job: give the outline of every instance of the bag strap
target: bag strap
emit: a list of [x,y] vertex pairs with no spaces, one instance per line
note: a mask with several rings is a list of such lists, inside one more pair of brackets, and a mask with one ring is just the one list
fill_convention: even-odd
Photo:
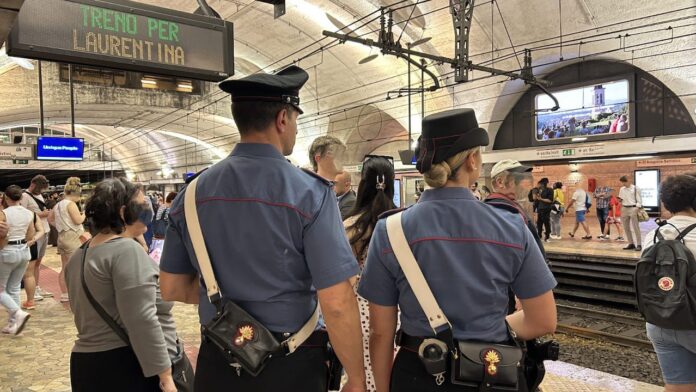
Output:
[[86,296],[91,305],[106,324],[128,345],[131,345],[127,332],[110,316],[92,295],[87,285],[84,274],[86,255],[91,239],[82,246],[83,252],[81,260],[81,280],[83,289]]
[[696,224],[692,224],[681,231],[677,237],[675,239],[678,241],[683,242],[684,239],[686,235],[688,235],[692,230],[696,228]]
[[[184,208],[185,218],[189,234],[204,282],[207,289],[207,295],[211,303],[219,307],[222,298],[222,294],[217,283],[204,239],[198,216],[196,202],[196,188],[199,177],[197,177],[187,185],[184,202]],[[288,347],[288,354],[292,353],[303,343],[310,337],[315,330],[319,319],[319,308],[318,303],[313,313],[301,329],[280,344]]]
[[399,264],[403,271],[420,305],[427,317],[431,328],[437,334],[437,328],[448,325],[451,330],[451,325],[438,304],[411,250],[402,227],[402,212],[387,217],[387,233],[390,244]]
[[31,197],[36,203],[40,210],[40,211],[44,211],[47,208],[45,202],[37,198],[30,192],[29,192],[25,190],[24,193],[25,193]]

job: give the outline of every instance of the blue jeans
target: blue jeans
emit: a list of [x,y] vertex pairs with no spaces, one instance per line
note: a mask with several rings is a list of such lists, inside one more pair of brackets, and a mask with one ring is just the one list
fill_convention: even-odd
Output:
[[0,304],[12,314],[19,309],[20,303],[20,285],[30,258],[31,258],[29,248],[24,245],[8,245],[0,251]]
[[604,234],[605,226],[608,215],[608,207],[606,208],[596,208],[597,216],[598,220],[600,224],[601,233],[602,235]]
[[647,334],[654,346],[663,375],[664,382],[668,384],[696,384],[696,330],[674,330],[659,327],[650,323],[646,323]]

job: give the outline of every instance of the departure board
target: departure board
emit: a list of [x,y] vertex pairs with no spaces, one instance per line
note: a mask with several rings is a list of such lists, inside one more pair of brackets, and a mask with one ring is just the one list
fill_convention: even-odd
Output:
[[8,40],[7,53],[12,56],[82,64],[149,73],[213,81],[219,81],[234,74],[233,25],[223,20],[176,11],[123,0],[26,0],[19,13],[17,20]]

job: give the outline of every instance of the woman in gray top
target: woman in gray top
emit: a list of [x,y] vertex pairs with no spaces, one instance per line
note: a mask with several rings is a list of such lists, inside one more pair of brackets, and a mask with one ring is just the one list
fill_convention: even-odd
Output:
[[[158,284],[158,268],[133,238],[144,232],[153,214],[145,202],[143,193],[130,182],[119,179],[107,179],[97,185],[86,206],[86,216],[90,219],[96,234],[92,240],[73,254],[66,268],[66,281],[78,335],[71,357],[71,382],[73,391],[160,391],[173,392],[177,391],[172,375],[172,361],[181,353],[171,312],[172,304],[161,300]],[[89,301],[82,286],[82,265],[84,251],[84,279],[90,293],[112,319],[129,334],[130,345],[123,341],[101,317]]]

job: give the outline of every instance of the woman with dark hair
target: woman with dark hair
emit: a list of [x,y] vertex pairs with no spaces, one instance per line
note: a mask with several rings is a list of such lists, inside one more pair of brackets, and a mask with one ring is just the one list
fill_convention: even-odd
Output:
[[[144,233],[146,227],[152,220],[153,214],[141,190],[126,180],[118,179],[107,179],[98,184],[86,205],[85,212],[90,221],[95,234],[91,240],[75,251],[66,267],[65,277],[78,334],[71,356],[71,382],[73,391],[160,391],[173,392],[177,391],[172,375],[172,359],[181,353],[171,312],[172,304],[162,301],[158,285],[159,269],[134,238]],[[112,320],[104,319],[95,307],[101,307]]]
[[[678,330],[663,328],[652,324],[646,323],[647,334],[653,345],[661,368],[665,385],[665,392],[696,392],[696,330]],[[669,177],[663,182],[660,188],[660,198],[665,208],[673,215],[659,230],[664,239],[674,239],[683,231],[696,223],[696,172],[686,175],[677,175]],[[684,243],[696,256],[696,229],[692,229],[684,238]],[[647,251],[658,240],[653,229],[645,238],[643,252]],[[668,286],[665,288],[659,287],[664,290],[672,289]],[[689,299],[684,296],[684,302]]]
[[[363,165],[362,177],[359,184],[356,202],[355,206],[344,222],[350,244],[362,270],[367,255],[368,245],[379,216],[384,212],[396,208],[393,202],[394,192],[394,169],[392,164],[388,159],[381,157],[370,157]],[[366,372],[367,392],[375,391],[376,387],[372,373],[369,352],[369,308],[367,300],[358,295],[358,300],[361,316],[364,356],[364,361]]]

